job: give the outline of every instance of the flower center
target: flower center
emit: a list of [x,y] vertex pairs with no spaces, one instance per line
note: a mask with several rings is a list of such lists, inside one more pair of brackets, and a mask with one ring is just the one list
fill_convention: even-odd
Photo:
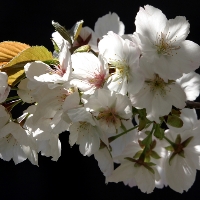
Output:
[[[169,40],[169,38],[168,38],[170,34],[170,32],[169,32],[166,34],[165,34],[161,32],[161,34],[158,34],[157,32],[156,40],[154,46],[156,47],[158,55],[159,53],[159,55],[163,54],[161,55],[173,56],[174,51],[180,49],[180,46],[173,45],[174,42],[176,42],[176,39],[177,35],[174,40]],[[178,53],[176,52],[175,52],[176,54]]]
[[98,121],[100,119],[105,120],[107,124],[116,124],[120,123],[121,125],[120,119],[119,119],[117,114],[113,108],[107,108],[109,109],[99,112],[99,115],[97,117]]
[[93,85],[98,89],[103,87],[105,80],[105,75],[106,74],[102,73],[97,74],[99,73],[94,73],[94,78],[89,79],[88,82],[92,85]]
[[129,67],[126,61],[124,60],[110,60],[109,62],[111,66],[109,72],[113,75],[115,75],[117,79],[122,78],[124,78],[126,75],[128,78],[129,71]]
[[160,78],[158,74],[155,74],[154,77],[154,79],[148,79],[144,82],[150,87],[150,89],[152,92],[157,91],[161,92],[160,93],[160,94],[165,95],[166,93],[166,85],[169,83],[163,82],[165,81],[161,78]]

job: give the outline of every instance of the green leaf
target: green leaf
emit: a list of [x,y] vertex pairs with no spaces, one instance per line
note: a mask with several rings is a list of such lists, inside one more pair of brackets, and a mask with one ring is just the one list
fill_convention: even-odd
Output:
[[148,169],[151,173],[155,174],[155,173],[153,169],[154,168],[149,167],[151,166],[145,165],[143,166]]
[[168,151],[172,151],[173,152],[174,151],[174,147],[172,147],[171,145],[164,148]]
[[169,161],[169,165],[171,165],[171,162],[173,159],[177,154],[175,153],[173,153],[170,158]]
[[138,114],[138,109],[137,109],[134,107],[132,107],[132,113],[134,117],[136,114]]
[[54,49],[58,54],[60,52],[60,50],[56,42],[51,38],[52,44],[53,42]]
[[156,127],[154,132],[154,136],[159,139],[162,140],[164,136],[164,129],[160,128],[160,125],[158,124],[156,124]]
[[152,151],[151,152],[150,156],[155,159],[160,159],[161,157],[156,153],[158,152]]
[[150,146],[150,148],[151,150],[155,148],[156,144],[156,140],[153,140]]
[[142,165],[136,162],[134,165],[134,167],[140,167]]
[[79,35],[82,28],[83,22],[85,21],[81,20],[77,22],[76,23],[69,31],[70,34],[72,38],[72,39],[74,43],[74,39],[75,41]]
[[149,135],[144,139],[143,138],[142,143],[146,148],[147,146],[149,150],[150,146],[150,145],[152,141],[152,139],[151,135]]
[[169,125],[174,127],[179,128],[183,126],[183,121],[178,117],[174,115],[170,116],[172,115],[168,115],[167,121],[167,125],[168,123]]
[[71,36],[69,32],[70,31],[68,31],[62,26],[57,22],[52,21],[52,25],[53,25],[56,31],[58,31],[59,34],[72,45],[73,41],[72,42]]
[[75,50],[74,53],[81,52],[89,52],[91,48],[90,45],[84,45],[80,47]]
[[127,157],[123,158],[132,162],[136,162],[138,161],[134,159],[129,157]]
[[181,142],[181,138],[180,134],[178,134],[175,140],[175,144],[180,144]]
[[177,154],[179,155],[184,158],[185,158],[184,151],[184,150],[181,151]]
[[59,65],[59,61],[55,59],[53,60],[47,60],[43,61],[45,64],[50,65]]
[[185,148],[190,142],[193,138],[193,136],[190,137],[183,142],[182,143],[183,148]]
[[145,146],[142,141],[143,140],[138,140],[138,142],[141,148],[143,149]]
[[141,150],[139,151],[132,157],[136,159],[137,158],[139,158],[143,151],[144,150]]
[[173,114],[171,115],[177,115],[175,116],[180,117],[181,112],[179,111],[181,110],[178,110],[172,109],[171,113]]
[[139,126],[138,130],[140,131],[144,129],[146,125],[146,120],[143,118],[139,118]]
[[155,166],[156,164],[152,162],[147,162],[149,163],[145,163],[145,165],[151,166]]
[[150,155],[146,155],[148,156],[145,156],[144,162],[150,162]]

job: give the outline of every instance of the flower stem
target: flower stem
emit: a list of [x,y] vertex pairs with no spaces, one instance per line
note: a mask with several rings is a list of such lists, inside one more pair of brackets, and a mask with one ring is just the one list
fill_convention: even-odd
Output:
[[137,126],[139,125],[136,126],[121,133],[115,136],[113,136],[109,138],[108,139],[109,143],[110,143],[119,137],[127,133],[128,132],[129,132],[139,127]]

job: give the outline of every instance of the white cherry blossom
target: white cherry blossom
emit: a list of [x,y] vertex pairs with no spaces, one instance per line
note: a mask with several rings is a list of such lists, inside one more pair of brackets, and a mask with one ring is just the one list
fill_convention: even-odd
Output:
[[12,159],[14,160],[15,164],[22,162],[28,158],[32,164],[38,165],[37,164],[38,160],[37,155],[35,144],[34,144],[29,136],[25,130],[18,124],[13,122],[8,122],[0,131],[0,157],[4,160],[8,161]]
[[142,56],[141,59],[145,58],[146,64],[157,74],[166,81],[168,79],[174,80],[181,77],[184,73],[188,73],[198,68],[200,64],[200,47],[195,43],[189,40],[185,40],[189,33],[189,24],[185,17],[178,16],[174,19],[167,20],[166,16],[162,12],[162,11],[152,6],[147,5],[143,8],[141,8],[137,14],[135,23],[137,32],[141,41],[140,47],[142,52]]
[[133,106],[139,109],[141,109],[146,108],[147,116],[148,119],[152,121],[156,121],[158,123],[160,122],[159,117],[161,117],[165,115],[168,115],[174,105],[177,108],[183,109],[185,106],[186,97],[185,93],[181,87],[174,81],[170,81],[165,82],[158,74],[146,73],[146,77],[145,82],[143,87],[137,94],[133,95],[130,96],[131,101]]
[[77,87],[86,94],[93,94],[96,89],[103,88],[104,84],[106,81],[108,77],[108,67],[106,63],[100,55],[98,58],[92,54],[88,53],[77,53],[72,55],[72,67],[74,70],[72,73],[70,83],[75,86]]
[[72,124],[69,128],[70,133],[69,140],[70,145],[73,146],[75,143],[80,145],[79,146],[80,152],[85,156],[90,156],[98,151],[100,147],[100,139],[106,143],[107,145],[108,143],[107,139],[108,138],[104,139],[105,138],[102,132],[96,125],[96,123],[91,113],[87,112],[85,108],[83,106],[82,108],[72,109],[68,111],[68,115],[70,119],[71,119],[73,123]]
[[105,89],[99,89],[95,91],[95,93],[88,100],[88,101],[85,105],[87,111],[91,112],[93,116],[97,119],[98,125],[104,132],[109,133],[116,133],[117,129],[122,126],[122,119],[126,120],[130,119],[132,114],[131,107],[131,103],[127,96],[121,95],[123,94],[118,94]]
[[[195,126],[191,129],[186,130],[182,132],[176,132],[172,130],[167,130],[165,131],[166,137],[176,144],[171,151],[168,151],[168,153],[165,165],[165,172],[166,180],[169,186],[174,190],[180,193],[183,193],[184,189],[186,191],[191,187],[195,180],[196,174],[196,170],[200,168],[199,160],[200,156],[200,134],[199,136],[200,125],[198,121]],[[165,147],[169,146],[169,144],[165,146]]]
[[120,93],[123,94],[127,94],[127,92],[133,94],[137,93],[141,88],[143,84],[144,79],[139,68],[139,61],[140,51],[136,44],[131,41],[126,39],[124,40],[123,38],[116,34],[112,32],[108,32],[99,43],[99,46],[98,46],[100,54],[102,54],[105,58],[109,64],[109,70],[111,74],[110,77],[107,82],[108,86],[108,87],[111,91],[115,91]]
[[38,82],[47,83],[50,89],[56,87],[61,84],[68,84],[69,79],[71,72],[71,55],[66,43],[67,42],[64,42],[61,48],[58,59],[60,64],[57,66],[53,66],[56,68],[54,69],[53,69],[48,65],[40,61],[36,61],[31,63],[27,63],[24,67],[26,75],[26,77],[30,80],[34,82]]
[[142,165],[138,166],[135,166],[135,163],[127,160],[125,160],[118,168],[113,171],[113,172],[110,176],[106,177],[106,182],[115,182],[117,183],[121,181],[126,181],[130,179],[130,177],[134,178],[135,182],[140,190],[145,193],[151,193],[155,187],[155,180],[159,180],[160,178],[159,174],[156,168],[154,167],[151,168],[154,170],[154,173],[153,173],[147,169],[147,168]]

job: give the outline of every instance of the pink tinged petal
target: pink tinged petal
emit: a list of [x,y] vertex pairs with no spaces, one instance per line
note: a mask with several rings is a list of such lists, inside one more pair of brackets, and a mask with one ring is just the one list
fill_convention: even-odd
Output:
[[114,170],[114,164],[111,156],[110,153],[106,147],[102,148],[104,149],[99,149],[95,154],[94,152],[94,156],[98,163],[98,165],[100,169],[104,175],[104,176],[108,177],[107,176],[111,175]]
[[34,61],[36,62],[28,63],[24,66],[24,68],[26,75],[27,78],[32,81],[35,81],[35,77],[37,77],[44,74],[49,72],[49,66],[46,64],[40,61]]
[[66,80],[68,80],[72,70],[71,65],[71,55],[67,45],[66,42],[63,42],[62,46],[60,50],[59,59],[61,71],[62,71],[63,75],[65,75]]

